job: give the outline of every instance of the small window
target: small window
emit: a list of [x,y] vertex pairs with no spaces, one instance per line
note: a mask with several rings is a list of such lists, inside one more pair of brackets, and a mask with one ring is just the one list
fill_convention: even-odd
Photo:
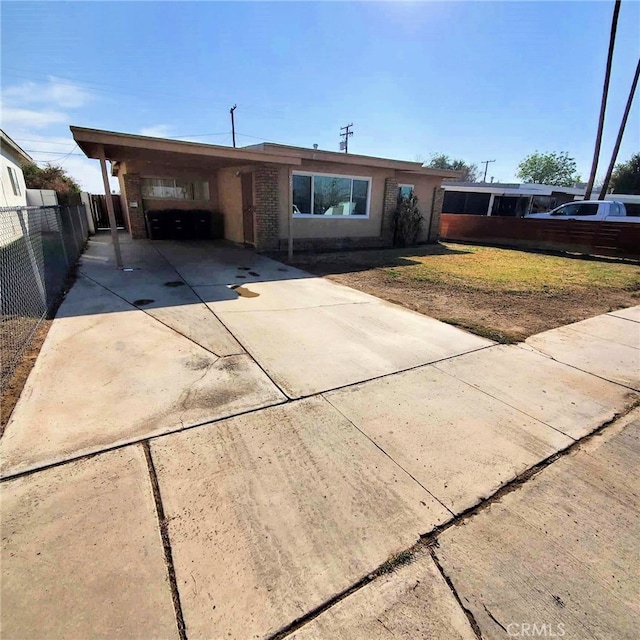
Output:
[[142,194],[143,198],[156,199],[197,200],[209,200],[209,184],[205,181],[192,181],[183,179],[163,178],[142,178],[141,181]]
[[12,167],[7,167],[13,192],[14,195],[19,196],[21,195],[21,191],[20,184],[17,173]]
[[398,197],[401,198],[407,198],[411,196],[414,191],[414,185],[404,184],[399,184]]

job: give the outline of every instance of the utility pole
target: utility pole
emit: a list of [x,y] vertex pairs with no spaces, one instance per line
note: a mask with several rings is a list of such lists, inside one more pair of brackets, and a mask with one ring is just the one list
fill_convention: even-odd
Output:
[[591,196],[596,174],[601,145],[607,99],[609,86],[612,62],[617,26],[618,16],[620,8],[621,0],[616,0],[613,13],[607,61],[602,96],[599,120],[591,169],[589,178],[584,195],[584,200],[589,200]]
[[603,200],[608,190],[611,177],[619,150],[634,96],[640,75],[640,60],[639,58],[626,106],[612,154],[611,160],[600,191],[598,200]]
[[486,183],[486,179],[488,167],[488,164],[496,161],[494,158],[493,160],[489,160],[483,161],[479,164],[485,164],[485,167],[483,181],[484,182]]
[[233,147],[235,148],[236,146],[235,133],[234,112],[238,105],[234,104],[232,108],[230,109],[231,119],[232,131],[232,135]]
[[353,135],[353,131],[349,130],[353,127],[353,123],[352,123],[340,128],[340,136],[345,138],[340,143],[340,150],[344,150],[348,154],[348,141],[349,137]]

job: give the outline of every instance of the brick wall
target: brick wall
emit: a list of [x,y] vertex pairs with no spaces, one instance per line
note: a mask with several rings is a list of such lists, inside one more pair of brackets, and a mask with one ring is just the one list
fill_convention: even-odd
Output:
[[393,220],[397,205],[398,199],[398,181],[394,178],[387,178],[385,181],[385,186],[383,208],[381,230],[381,245],[391,246],[393,243]]
[[437,243],[440,235],[440,223],[443,205],[444,195],[445,191],[440,187],[436,187],[434,190],[430,225],[427,242],[432,243]]
[[279,244],[279,186],[278,182],[279,176],[279,167],[271,165],[260,165],[255,169],[254,174],[255,247],[259,251],[269,251],[278,250]]
[[[129,230],[133,239],[142,239],[147,237],[144,216],[140,178],[139,174],[131,173],[126,173],[123,177],[125,211],[127,214],[129,225]],[[128,205],[133,201],[138,203],[137,208],[133,208]]]

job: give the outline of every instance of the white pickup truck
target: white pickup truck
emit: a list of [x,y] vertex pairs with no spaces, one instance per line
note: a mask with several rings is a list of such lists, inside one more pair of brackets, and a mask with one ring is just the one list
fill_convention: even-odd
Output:
[[628,216],[625,206],[622,202],[616,201],[606,201],[590,200],[588,201],[577,201],[564,204],[551,211],[544,213],[526,214],[524,218],[543,219],[576,220],[599,221],[632,222],[640,222],[640,217],[634,217]]

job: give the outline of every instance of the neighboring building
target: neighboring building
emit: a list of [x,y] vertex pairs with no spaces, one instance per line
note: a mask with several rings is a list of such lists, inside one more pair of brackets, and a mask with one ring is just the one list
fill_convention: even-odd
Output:
[[164,210],[184,212],[175,218],[175,237],[179,237],[187,225],[200,225],[199,235],[206,236],[204,211],[217,212],[224,218],[224,238],[234,242],[248,244],[264,251],[286,249],[290,234],[297,248],[340,248],[390,246],[392,239],[392,220],[400,191],[416,193],[424,220],[420,241],[437,241],[438,219],[432,216],[433,196],[444,178],[459,178],[458,172],[425,168],[418,162],[409,162],[266,143],[240,148],[235,148],[70,127],[76,143],[89,158],[99,159],[103,149],[105,158],[111,161],[113,175],[118,177],[128,228],[133,238],[149,238],[149,212]]
[[10,207],[27,206],[26,186],[22,169],[22,164],[34,162],[32,158],[2,130],[0,130],[0,148],[1,164],[0,168],[2,193],[0,195],[0,207]]
[[585,189],[524,183],[520,184],[490,183],[470,183],[445,181],[442,186],[444,193],[442,209],[442,213],[498,216],[521,217],[529,213],[539,213],[548,211],[584,195]]

